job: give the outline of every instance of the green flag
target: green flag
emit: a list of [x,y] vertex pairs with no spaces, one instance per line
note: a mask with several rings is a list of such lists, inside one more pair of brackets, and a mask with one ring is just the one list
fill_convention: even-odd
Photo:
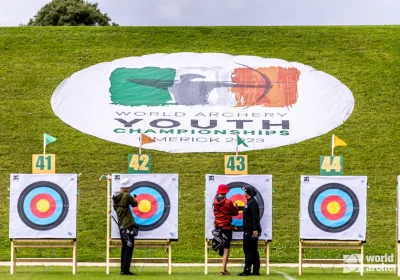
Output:
[[248,147],[244,140],[242,139],[237,135],[237,146],[244,145],[246,147]]
[[45,146],[47,146],[47,145],[52,143],[56,141],[57,139],[54,137],[50,135],[46,134],[44,134],[44,138]]

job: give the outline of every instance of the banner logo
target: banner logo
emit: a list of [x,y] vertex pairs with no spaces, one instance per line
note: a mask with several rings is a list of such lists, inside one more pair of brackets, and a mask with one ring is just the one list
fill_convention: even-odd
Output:
[[112,62],[97,64],[74,74],[63,82],[55,91],[51,100],[53,110],[58,117],[71,126],[85,133],[114,142],[137,147],[140,145],[139,138],[143,132],[157,141],[147,145],[143,148],[172,152],[230,152],[235,150],[237,134],[247,143],[249,147],[240,147],[240,151],[272,148],[297,143],[326,133],[340,125],[351,115],[354,105],[354,99],[349,89],[332,76],[299,63],[249,56],[235,56],[213,53],[176,53],[172,54],[154,54],[120,59]]

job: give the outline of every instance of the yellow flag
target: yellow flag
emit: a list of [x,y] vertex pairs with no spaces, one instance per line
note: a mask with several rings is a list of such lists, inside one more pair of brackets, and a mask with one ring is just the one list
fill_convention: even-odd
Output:
[[141,136],[141,143],[142,145],[151,143],[156,142],[155,140],[149,137],[142,133]]
[[343,140],[338,137],[334,135],[333,140],[333,147],[342,146],[347,146],[347,145]]

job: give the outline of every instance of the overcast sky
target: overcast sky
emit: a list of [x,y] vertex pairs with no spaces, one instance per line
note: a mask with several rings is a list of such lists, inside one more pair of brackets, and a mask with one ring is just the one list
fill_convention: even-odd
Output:
[[[123,26],[162,25],[367,25],[400,24],[400,0],[100,0],[88,2],[98,2],[102,12],[108,13],[112,20]],[[0,26],[16,26],[22,23],[26,24],[40,8],[51,0],[0,0]]]

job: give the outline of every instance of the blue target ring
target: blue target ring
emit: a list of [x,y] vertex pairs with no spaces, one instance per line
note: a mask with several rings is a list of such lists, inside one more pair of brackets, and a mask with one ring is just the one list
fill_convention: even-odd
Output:
[[[354,192],[348,187],[338,183],[330,183],[320,187],[314,192],[310,198],[308,206],[309,217],[316,227],[326,232],[335,233],[343,231],[351,227],[357,220],[359,213],[359,202]],[[330,204],[335,204],[334,211],[330,210],[328,206]]]
[[139,230],[144,231],[150,231],[155,229],[162,225],[167,219],[169,215],[171,205],[170,204],[169,196],[162,187],[152,182],[145,181],[143,182],[138,182],[132,185],[129,189],[129,193],[132,195],[137,195],[136,199],[138,202],[138,206],[132,209],[131,209],[135,222],[139,226]]
[[26,225],[35,230],[44,231],[55,228],[63,222],[68,213],[69,206],[68,197],[61,187],[51,182],[42,181],[40,182],[35,182],[24,189],[19,198],[17,207],[20,218]]
[[[243,186],[252,186],[247,183],[243,182],[234,182],[227,184],[227,185],[229,189],[229,193],[227,194],[227,198],[234,202],[241,201],[244,206],[247,202],[245,195],[243,189],[242,191]],[[243,214],[241,213],[237,216],[232,218],[232,224],[234,227],[234,231],[241,232],[243,231]],[[253,185],[253,187],[256,191],[256,196],[254,197],[258,203],[259,204],[260,214],[260,221],[263,216],[264,212],[264,202],[261,194]]]

